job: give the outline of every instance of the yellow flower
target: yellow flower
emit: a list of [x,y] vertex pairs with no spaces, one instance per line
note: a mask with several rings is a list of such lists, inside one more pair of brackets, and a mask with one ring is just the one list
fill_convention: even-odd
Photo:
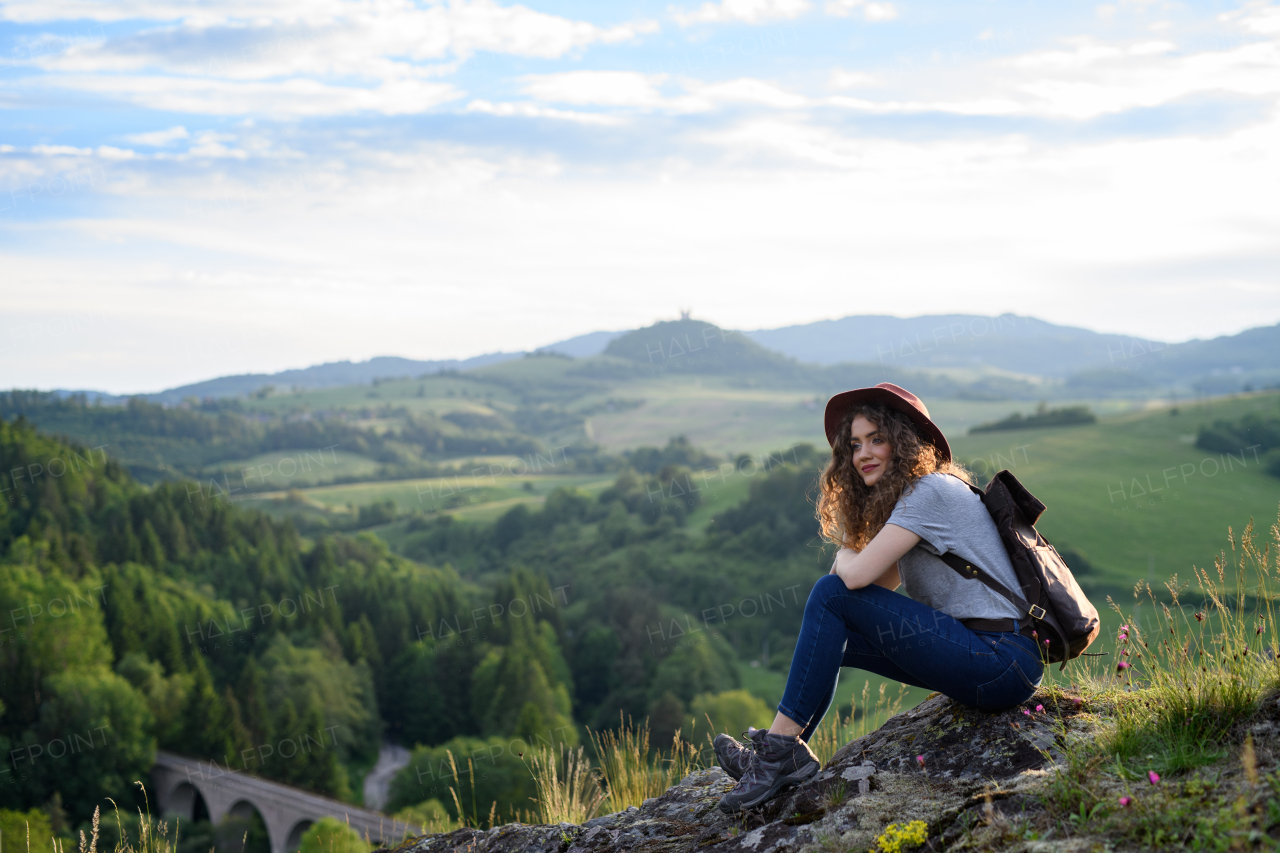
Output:
[[905,849],[923,844],[927,838],[927,823],[918,820],[903,824],[896,823],[888,826],[883,833],[876,840],[876,846],[870,853],[901,853]]

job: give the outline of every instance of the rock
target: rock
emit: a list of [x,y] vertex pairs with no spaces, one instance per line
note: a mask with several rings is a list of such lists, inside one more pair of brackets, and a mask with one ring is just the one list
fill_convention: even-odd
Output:
[[[654,853],[743,851],[747,853],[790,853],[836,842],[840,849],[869,849],[888,823],[924,820],[938,837],[965,811],[992,807],[993,797],[1006,809],[1020,804],[1018,788],[1057,755],[1059,727],[1077,712],[1070,699],[1057,704],[1043,694],[1025,704],[1027,711],[1042,703],[1048,710],[1028,716],[1021,708],[995,713],[980,712],[938,695],[888,721],[879,730],[843,746],[815,778],[751,812],[732,817],[720,813],[716,803],[734,784],[718,767],[692,773],[661,795],[620,813],[596,818],[582,825],[536,826],[511,824],[485,832],[469,829],[414,839],[396,848],[396,853],[599,853],[610,850]],[[1003,788],[995,797],[990,793],[993,782]]]

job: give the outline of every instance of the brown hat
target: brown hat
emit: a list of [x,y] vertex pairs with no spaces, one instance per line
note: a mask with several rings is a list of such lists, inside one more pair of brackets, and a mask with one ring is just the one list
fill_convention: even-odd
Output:
[[827,402],[824,418],[825,431],[830,446],[834,447],[840,425],[846,413],[857,405],[880,404],[906,414],[915,425],[922,439],[933,444],[940,457],[945,461],[950,461],[952,457],[949,445],[942,432],[930,418],[927,408],[919,398],[902,388],[890,383],[881,383],[873,387],[855,389],[835,395]]

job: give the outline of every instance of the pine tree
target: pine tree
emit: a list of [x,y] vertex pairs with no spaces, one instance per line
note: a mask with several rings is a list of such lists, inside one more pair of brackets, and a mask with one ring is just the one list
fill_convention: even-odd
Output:
[[184,716],[183,741],[189,754],[228,763],[235,762],[241,748],[232,716],[222,696],[217,690],[203,656],[197,653],[192,671],[194,682],[188,698]]

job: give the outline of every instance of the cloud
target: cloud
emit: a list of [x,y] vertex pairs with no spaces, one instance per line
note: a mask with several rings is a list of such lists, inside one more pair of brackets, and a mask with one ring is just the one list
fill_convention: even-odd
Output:
[[33,64],[56,71],[153,70],[203,73],[252,79],[290,74],[348,74],[381,75],[398,65],[469,57],[479,51],[551,59],[591,45],[625,42],[658,30],[657,22],[645,19],[607,28],[536,11],[520,5],[504,6],[492,0],[464,0],[421,7],[405,4],[326,0],[314,3],[265,2],[250,13],[234,4],[94,3],[82,11],[77,0],[49,0],[29,9],[25,0],[0,7],[0,15],[23,21],[34,20],[37,9],[54,21],[62,15],[90,14],[91,9],[112,9],[108,16],[126,9],[160,25],[114,38],[61,39],[28,51]]
[[1244,28],[1253,32],[1266,35],[1280,34],[1280,6],[1273,5],[1267,6],[1260,6],[1252,4],[1233,13],[1224,13],[1220,18],[1226,21],[1238,19]]
[[92,155],[94,149],[62,145],[56,145],[39,144],[31,146],[31,153],[43,156],[87,156]]
[[752,103],[780,109],[789,109],[803,106],[808,103],[808,98],[788,92],[770,83],[756,79],[741,78],[735,80],[705,85],[694,86],[691,90],[695,95],[708,100],[724,102]]
[[542,107],[528,103],[516,103],[508,102],[494,103],[480,98],[467,104],[464,111],[470,113],[481,113],[501,117],[547,118],[584,124],[599,125],[617,125],[622,123],[622,119],[608,114],[571,111]]
[[1022,102],[1024,113],[1084,119],[1166,104],[1195,95],[1230,93],[1251,97],[1272,97],[1280,94],[1280,42],[1251,42],[1226,50],[1179,54],[1173,42],[1140,42],[1128,46],[1106,43],[1088,37],[1069,40],[1067,49],[1032,52],[995,63],[994,68],[1005,71],[1004,81],[994,84]]
[[[804,96],[786,91],[772,83],[754,78],[745,78],[709,83],[691,79],[671,80],[667,75],[612,71],[579,71],[547,75],[530,75],[522,79],[522,92],[540,101],[602,107],[627,107],[676,113],[706,112],[728,103],[759,105],[772,108],[789,109],[803,106],[809,102]],[[661,89],[666,84],[682,86],[684,94],[664,95]]]
[[190,135],[184,126],[176,126],[165,130],[132,134],[125,137],[128,141],[141,145],[151,147],[165,147],[179,140],[187,139]]
[[882,2],[869,2],[869,0],[829,0],[824,7],[826,14],[838,17],[860,16],[865,20],[873,22],[888,21],[898,17],[898,11],[892,3]]
[[365,112],[399,115],[423,112],[462,96],[452,85],[408,79],[392,79],[372,87],[338,86],[303,78],[269,82],[241,82],[202,78],[131,75],[60,75],[41,81],[44,85],[91,93],[160,111],[214,115],[267,115],[277,117],[303,117],[330,116]]
[[529,75],[520,80],[523,93],[540,101],[601,106],[660,107],[666,102],[658,88],[664,75],[647,75],[636,72],[610,71],[573,71],[546,75]]
[[880,85],[880,80],[876,76],[863,72],[852,72],[841,69],[833,69],[830,75],[828,84],[830,88],[842,89]]
[[356,5],[338,0],[233,0],[229,2],[152,0],[22,0],[8,0],[0,9],[0,19],[23,23],[80,20],[108,22],[127,21],[165,21],[182,20],[205,24],[254,19],[301,20],[322,20],[340,14],[344,8]]
[[681,27],[707,23],[728,23],[737,22],[754,24],[783,19],[794,19],[808,12],[813,6],[808,0],[722,0],[718,3],[706,2],[696,10],[686,11],[672,7],[671,14]]

